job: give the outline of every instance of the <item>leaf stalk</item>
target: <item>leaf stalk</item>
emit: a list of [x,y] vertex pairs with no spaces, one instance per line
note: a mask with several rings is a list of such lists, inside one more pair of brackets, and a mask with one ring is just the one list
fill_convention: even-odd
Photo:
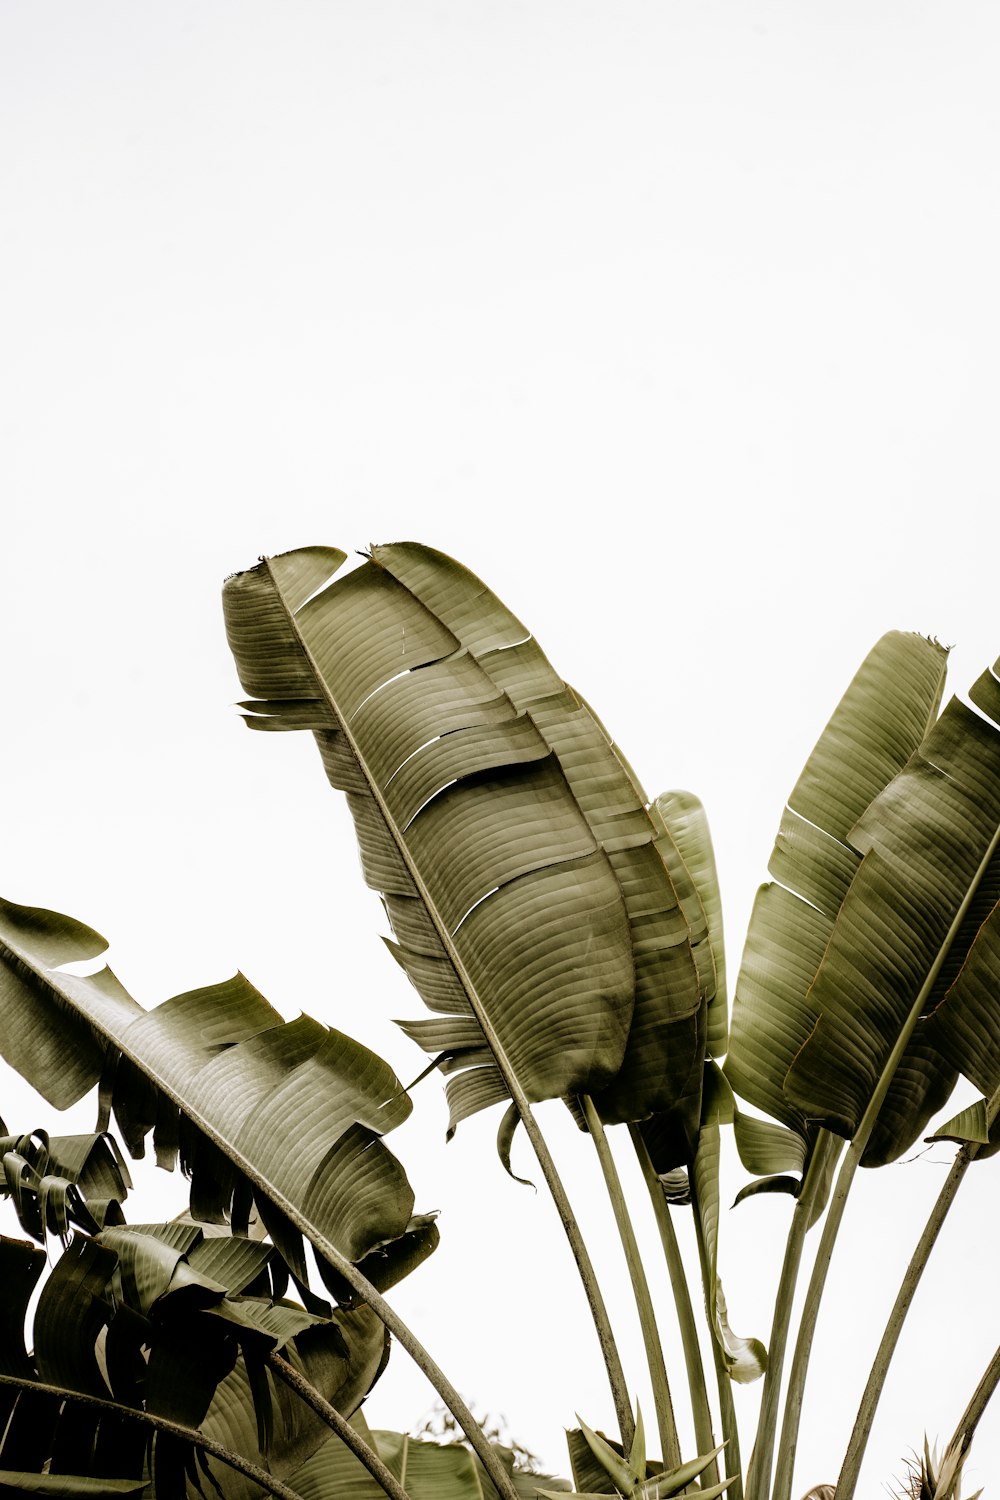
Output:
[[[666,1198],[638,1125],[629,1124],[629,1132],[650,1198],[671,1285],[682,1343],[694,1424],[696,1448],[699,1453],[706,1453],[716,1446],[701,1349],[686,1272]],[[713,1462],[709,1483],[717,1483],[719,1479],[718,1464]],[[735,1464],[739,1465],[738,1438],[735,1450]],[[732,1486],[733,1500],[742,1500]],[[731,1439],[729,1431],[723,1434]]]
[[411,1500],[411,1497],[377,1453],[343,1415],[330,1403],[287,1361],[275,1349],[267,1355],[266,1363],[272,1371],[308,1405],[345,1444],[392,1500]]
[[[960,1148],[935,1202],[908,1266],[882,1336],[860,1404],[836,1487],[838,1500],[853,1500],[862,1462],[888,1371],[903,1325],[924,1270],[947,1214],[969,1167],[978,1155],[980,1144],[969,1142]],[[986,1111],[987,1127],[991,1126],[1000,1108],[1000,1089],[989,1100]]]
[[648,1283],[620,1179],[603,1124],[590,1096],[584,1095],[582,1101],[588,1128],[594,1143],[619,1233],[635,1297],[652,1389],[664,1465],[668,1469],[676,1468],[681,1462],[680,1447],[664,1358]]
[[747,1500],[766,1500],[770,1485],[782,1379],[796,1287],[806,1236],[813,1220],[814,1208],[833,1154],[839,1149],[839,1140],[822,1129],[818,1134],[792,1215],[775,1300],[765,1377],[755,1442],[749,1466]]

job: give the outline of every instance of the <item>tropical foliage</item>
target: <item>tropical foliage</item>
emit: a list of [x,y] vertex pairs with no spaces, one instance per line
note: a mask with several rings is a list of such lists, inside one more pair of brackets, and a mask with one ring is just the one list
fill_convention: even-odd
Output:
[[[509,1172],[513,1133],[522,1125],[560,1216],[593,1313],[617,1414],[617,1438],[579,1424],[567,1434],[573,1493],[660,1500],[683,1493],[791,1500],[801,1404],[824,1283],[854,1172],[892,1162],[933,1126],[962,1073],[982,1096],[934,1131],[959,1149],[891,1312],[835,1491],[850,1500],[896,1337],[940,1225],[968,1169],[1000,1147],[1000,680],[990,671],[941,711],[947,652],[933,640],[894,632],[876,644],[843,696],[788,799],[750,925],[729,1024],[720,896],[705,811],[688,792],[649,798],[592,709],[554,670],[531,634],[477,578],[444,554],[410,543],[379,547],[342,575],[345,553],[313,547],[262,561],[224,586],[226,625],[252,729],[313,733],[328,780],[350,805],[367,882],[380,893],[393,934],[386,946],[431,1013],[403,1027],[445,1077],[452,1133],[473,1113],[499,1106],[498,1157]],[[0,1237],[0,1488],[13,1494],[253,1496],[473,1500],[567,1493],[570,1482],[536,1474],[484,1428],[384,1295],[434,1251],[439,1236],[384,1138],[412,1109],[409,1091],[363,1044],[305,1016],[286,1024],[243,975],[143,1010],[106,966],[85,977],[71,971],[107,946],[95,930],[53,911],[0,902],[0,1052],[58,1110],[97,1089],[96,1133],[82,1137],[2,1127],[3,1187],[26,1237]],[[658,1456],[649,1456],[594,1266],[532,1105],[562,1099],[597,1152],[636,1298],[654,1400]],[[750,1178],[739,1197],[785,1192],[795,1199],[768,1343],[733,1333],[718,1272],[719,1158],[729,1132]],[[461,1440],[434,1443],[368,1428],[361,1407],[385,1366],[391,1339],[428,1374]],[[663,1349],[632,1218],[644,1208],[655,1218],[674,1291],[698,1453],[682,1455]],[[168,1224],[126,1224],[129,1176],[118,1138],[131,1154],[182,1168],[190,1183],[190,1211]],[[993,1361],[938,1467],[925,1449],[919,1493],[947,1500],[1000,1371]],[[622,1126],[637,1156],[650,1202],[627,1203],[606,1133]],[[733,1386],[765,1379],[750,1463],[743,1462]],[[792,1307],[805,1237],[816,1226],[819,1244],[793,1344]],[[674,1227],[677,1214],[692,1216],[699,1265],[685,1268]],[[713,1380],[706,1380],[694,1303],[704,1304]]]

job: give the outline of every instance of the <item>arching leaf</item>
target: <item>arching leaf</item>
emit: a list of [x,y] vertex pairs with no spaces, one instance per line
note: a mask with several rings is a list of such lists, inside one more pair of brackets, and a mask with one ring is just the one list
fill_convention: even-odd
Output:
[[[48,960],[95,953],[103,942],[93,931],[56,913],[0,902],[0,966],[11,981],[0,995],[0,1036],[43,1031],[50,1012],[58,1033],[47,1046],[19,1051],[27,1078],[44,1093],[66,1074],[61,1059],[83,1036],[93,1052],[115,1050],[154,1087],[187,1126],[215,1182],[211,1206],[227,1209],[241,1177],[282,1207],[322,1252],[325,1243],[354,1261],[406,1231],[414,1201],[401,1166],[381,1142],[381,1135],[407,1117],[411,1103],[389,1066],[360,1044],[305,1017],[286,1024],[241,974],[222,984],[176,996],[148,1013],[131,1000],[109,968],[84,979],[53,968]],[[197,1155],[192,1170],[193,1203],[200,1183]],[[76,1085],[92,1085],[98,1063]],[[49,1007],[38,1012],[39,996]]]
[[406,1024],[407,1031],[449,1066],[452,1128],[466,1115],[509,1096],[475,1021],[485,1013],[503,1055],[529,1100],[590,1092],[605,1119],[636,1118],[673,1105],[687,1081],[700,1043],[694,1018],[703,1007],[686,922],[659,846],[663,840],[629,768],[587,706],[555,673],[522,624],[469,572],[431,548],[401,544],[373,549],[371,560],[298,606],[290,583],[298,553],[272,559],[228,582],[224,598],[231,645],[254,713],[287,726],[313,728],[331,782],[346,792],[357,828],[366,878],[381,892],[397,938],[391,949],[439,1020]]

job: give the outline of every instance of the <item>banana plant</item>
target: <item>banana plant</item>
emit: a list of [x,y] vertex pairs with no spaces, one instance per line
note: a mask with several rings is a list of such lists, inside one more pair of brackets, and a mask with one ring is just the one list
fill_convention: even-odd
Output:
[[[786,1403],[773,1500],[789,1500],[806,1369],[825,1276],[855,1169],[892,1161],[913,1143],[950,1095],[960,1070],[992,1091],[1000,1080],[979,1055],[986,1033],[996,1038],[999,1017],[982,996],[992,954],[987,935],[1000,891],[997,848],[1000,831],[1000,697],[995,676],[987,670],[969,693],[978,712],[953,698],[938,716],[947,653],[933,640],[894,633],[880,641],[857,673],[790,795],[769,867],[775,881],[758,892],[736,994],[726,1072],[736,1092],[772,1118],[769,1166],[791,1174],[757,1181],[756,1189],[785,1188],[798,1198],[782,1272],[749,1491],[752,1500],[765,1500],[770,1484],[785,1341],[803,1238],[827,1202],[839,1137],[851,1142],[830,1203],[801,1322]],[[960,973],[975,953],[980,978],[975,997]],[[846,1500],[854,1488],[846,1479],[837,1492]],[[748,1163],[747,1140],[736,1139]]]
[[[947,653],[933,640],[895,632],[878,643],[851,684],[791,793],[753,915],[728,1028],[721,903],[704,808],[687,792],[650,799],[592,709],[555,671],[528,630],[472,573],[433,549],[407,543],[374,548],[350,571],[340,550],[312,547],[266,560],[226,581],[223,609],[252,729],[311,731],[329,781],[348,798],[368,883],[380,893],[393,934],[386,945],[432,1013],[403,1027],[445,1076],[452,1132],[472,1113],[502,1106],[497,1152],[508,1172],[514,1130],[523,1125],[564,1226],[593,1315],[619,1419],[618,1442],[581,1425],[567,1435],[575,1493],[659,1500],[684,1492],[790,1500],[800,1404],[824,1279],[855,1170],[891,1162],[930,1126],[962,1072],[983,1097],[936,1133],[959,1144],[955,1168],[923,1235],[889,1325],[896,1328],[962,1174],[1000,1146],[1000,680],[991,672],[940,712]],[[207,1480],[235,1500],[269,1489],[284,1500],[387,1494],[398,1500],[505,1500],[569,1492],[564,1482],[526,1473],[493,1441],[384,1293],[433,1251],[439,1235],[383,1138],[412,1108],[394,1072],[359,1043],[306,1017],[286,1024],[241,974],[144,1011],[107,968],[83,979],[65,968],[105,950],[93,928],[45,909],[0,902],[0,1053],[58,1109],[97,1089],[97,1133],[86,1138],[0,1131],[1,1187],[30,1238],[64,1246],[40,1298],[31,1356],[22,1332],[43,1249],[5,1249],[18,1292],[2,1317],[4,1429],[0,1485],[33,1493],[137,1493],[146,1482],[170,1495]],[[533,1105],[561,1098],[597,1150],[636,1300],[653,1391],[661,1458],[648,1458],[601,1289]],[[719,1272],[719,1162],[728,1132],[751,1178],[737,1200],[775,1191],[795,1197],[769,1348],[730,1329]],[[699,1457],[683,1461],[653,1302],[610,1136],[622,1124],[637,1154],[675,1297]],[[438,1446],[368,1428],[359,1406],[381,1369],[390,1335],[427,1373],[466,1439]],[[183,1225],[126,1226],[127,1173],[111,1122],[134,1158],[146,1149],[190,1177],[190,1211]],[[672,1220],[691,1211],[723,1441],[718,1443],[687,1276]],[[796,1278],[806,1234],[822,1222],[821,1241],[795,1344],[783,1427],[777,1420]],[[750,1471],[743,1473],[733,1386],[767,1373]],[[892,1347],[889,1327],[836,1494],[846,1500]],[[127,1473],[93,1468],[114,1421],[132,1434]],[[12,1463],[39,1413],[57,1410],[47,1438]],[[88,1464],[65,1473],[71,1431],[89,1432]],[[996,1378],[982,1381],[969,1427],[955,1437],[963,1454]],[[323,1291],[311,1282],[303,1241],[310,1241]],[[355,1374],[334,1379],[334,1346]],[[366,1331],[355,1359],[345,1327]]]
[[[116,1225],[98,1232],[64,1230],[64,1249],[45,1280],[32,1318],[28,1302],[45,1268],[45,1253],[30,1243],[0,1235],[0,1278],[6,1290],[0,1347],[0,1481],[7,1492],[73,1495],[137,1494],[150,1487],[163,1497],[183,1496],[207,1482],[226,1500],[249,1500],[264,1491],[284,1500],[316,1494],[346,1500],[371,1494],[402,1500],[494,1500],[499,1493],[467,1447],[412,1443],[400,1434],[369,1432],[359,1408],[386,1366],[389,1339],[378,1317],[364,1304],[320,1317],[276,1293],[288,1276],[273,1245],[183,1218],[166,1224]],[[17,1211],[31,1234],[46,1239],[42,1205],[52,1199],[40,1177],[23,1182]],[[496,1449],[497,1462],[518,1495],[534,1491],[525,1489],[508,1450]],[[77,1212],[84,1219],[89,1211],[78,1191]]]
[[[500,1130],[501,1155],[507,1160],[513,1126],[523,1123],[569,1238],[604,1352],[623,1441],[631,1442],[632,1420],[621,1362],[588,1252],[531,1104],[564,1097],[590,1125],[656,1119],[674,1154],[660,1170],[683,1162],[699,1121],[702,1071],[708,1037],[720,1046],[725,1029],[712,934],[668,820],[650,804],[629,766],[584,700],[559,677],[526,627],[469,571],[435,550],[409,543],[372,548],[363,565],[337,578],[345,553],[315,547],[269,559],[227,581],[223,597],[229,640],[248,699],[242,706],[253,729],[313,731],[331,785],[345,793],[355,822],[366,880],[380,893],[396,939],[387,945],[435,1016],[403,1026],[447,1071],[452,1131],[466,1116],[497,1103],[509,1105]],[[672,1405],[647,1291],[631,1257],[665,1455],[680,1461]]]
[[[853,1171],[892,1161],[916,1139],[976,1057],[985,1094],[999,1029],[989,986],[997,956],[979,929],[1000,895],[999,686],[988,671],[971,690],[977,713],[955,699],[939,714],[948,653],[934,640],[894,631],[864,661],[792,791],[750,927],[727,1045],[720,913],[709,839],[681,797],[648,802],[626,762],[582,700],[555,673],[526,628],[469,572],[430,548],[401,544],[372,548],[364,565],[338,579],[339,557],[310,551],[268,560],[226,585],[227,624],[253,728],[312,728],[332,784],[348,792],[368,881],[381,891],[397,940],[389,946],[437,1018],[405,1027],[448,1072],[453,1129],[468,1112],[513,1099],[499,1135],[506,1158],[513,1121],[523,1120],[565,1220],[568,1207],[530,1112],[530,1101],[561,1092],[600,1143],[600,1126],[625,1119],[652,1154],[654,1171],[689,1168],[724,1429],[740,1464],[729,1382],[762,1373],[764,1348],[729,1331],[716,1266],[719,1129],[729,1123],[753,1180],[741,1195],[790,1190],[798,1199],[780,1283],[750,1496],[767,1495],[792,1297],[805,1234],[833,1198],[796,1348],[779,1459],[776,1500],[789,1500],[801,1395],[822,1285]],[[529,930],[536,953],[547,939],[527,896],[506,928],[504,901],[543,878],[533,780],[542,764],[562,773],[552,799],[562,812],[573,803],[621,884],[636,983],[626,1045],[613,1081],[566,1084],[560,1040],[529,1005],[538,996],[517,946]],[[510,864],[510,841],[477,810],[488,797],[507,797],[524,867]],[[495,961],[501,931],[526,985],[508,990]],[[951,989],[973,948],[985,978],[959,1000]],[[653,933],[673,962],[644,987],[644,959]],[[677,996],[699,1027],[693,1053],[679,1046]],[[609,1359],[623,1445],[633,1440],[619,1373]],[[633,884],[642,859],[659,894],[665,872],[675,900],[659,900]],[[549,1057],[541,1089],[525,1050],[528,1033]],[[626,1220],[606,1149],[601,1156],[628,1255]],[[578,852],[572,841],[553,853],[551,816],[545,858],[565,870]],[[651,1046],[643,1017],[654,1017],[661,1047]],[[840,1141],[851,1145],[833,1191]],[[479,969],[483,926],[495,940]],[[557,983],[542,990],[543,1002],[568,995]],[[667,1096],[643,1084],[656,1067]],[[727,1085],[710,1060],[726,1052]],[[417,934],[412,920],[417,903],[428,920]],[[729,1084],[758,1114],[738,1109]],[[689,1004],[692,962],[699,1004]],[[643,1279],[632,1271],[642,1309]],[[590,1292],[601,1328],[601,1298]]]

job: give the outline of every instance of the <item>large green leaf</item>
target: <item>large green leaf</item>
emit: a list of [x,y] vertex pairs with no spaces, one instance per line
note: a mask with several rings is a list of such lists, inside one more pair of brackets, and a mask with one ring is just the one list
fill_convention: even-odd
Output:
[[[864,856],[844,899],[807,1001],[813,1022],[809,1036],[789,1069],[785,1089],[802,1110],[839,1133],[850,1136],[856,1129],[893,1046],[919,997],[926,1006],[936,969],[965,925],[963,919],[995,851],[1000,825],[1000,736],[995,725],[953,698],[903,770],[871,804],[850,832],[851,843]],[[943,1067],[923,1027],[918,1038],[926,1061],[921,1075],[912,1049],[901,1065],[917,1075],[915,1081],[902,1075],[917,1103],[911,1113],[918,1134],[929,1116],[920,1093],[925,1092],[931,1105],[943,1104],[956,1073]],[[935,1088],[935,1072],[944,1078],[943,1087]],[[931,1079],[922,1091],[921,1077]]]
[[[224,599],[229,637],[242,681],[254,698],[244,705],[253,727],[313,730],[331,783],[345,792],[356,823],[366,879],[381,892],[396,937],[390,948],[438,1019],[406,1023],[406,1031],[434,1054],[446,1054],[453,1121],[509,1096],[494,1059],[501,1054],[528,1101],[590,1092],[605,1119],[639,1118],[671,1107],[685,1088],[701,1043],[697,1016],[705,1009],[688,929],[662,850],[668,835],[654,823],[632,773],[589,708],[557,675],[525,628],[471,573],[440,553],[412,544],[373,548],[369,562],[323,588],[343,555],[317,548],[273,558],[227,582]],[[480,1020],[496,1033],[485,1047]]]
[[[175,997],[147,1013],[127,994],[109,968],[83,979],[54,966],[103,951],[106,944],[93,930],[61,914],[0,902],[0,1049],[50,1101],[68,1103],[73,1091],[86,1091],[107,1068],[108,1058],[121,1058],[154,1089],[159,1102],[144,1125],[148,1131],[168,1107],[192,1177],[192,1207],[204,1217],[223,1217],[242,1182],[273,1204],[325,1254],[338,1253],[355,1262],[405,1233],[412,1217],[413,1196],[400,1165],[380,1137],[407,1117],[412,1104],[390,1068],[367,1048],[305,1016],[286,1024],[244,977]],[[70,1057],[87,1057],[87,1067],[70,1068]],[[113,1103],[120,1065],[109,1085]]]
[[739,1095],[805,1137],[810,1135],[809,1121],[817,1112],[812,1098],[793,1097],[785,1087],[789,1071],[811,1035],[817,1015],[811,990],[846,895],[863,861],[851,835],[859,819],[912,757],[937,713],[944,681],[946,652],[936,643],[915,635],[895,632],[883,637],[865,659],[816,745],[789,798],[769,866],[774,882],[761,887],[753,910],[735,995],[726,1075]]

